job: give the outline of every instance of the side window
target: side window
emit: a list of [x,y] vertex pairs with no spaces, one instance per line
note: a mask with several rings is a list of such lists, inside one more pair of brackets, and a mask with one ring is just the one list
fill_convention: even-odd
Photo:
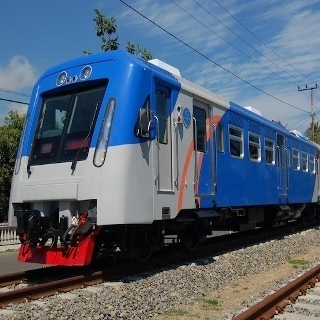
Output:
[[243,158],[243,130],[239,128],[233,126],[229,126],[229,144],[230,152],[231,156],[239,158]]
[[313,174],[315,174],[315,156],[310,154],[309,157],[309,165],[310,163],[309,171]]
[[206,111],[203,109],[197,107],[193,107],[193,116],[196,122],[196,129],[194,125],[194,135],[196,144],[194,147],[194,149],[200,152],[206,152]]
[[224,142],[224,125],[221,123],[219,123],[217,129],[217,135],[218,151],[222,153],[224,153],[225,149]]
[[275,163],[275,156],[274,141],[270,139],[266,138],[265,139],[265,153],[266,163],[272,165],[276,164]]
[[287,166],[288,168],[291,167],[291,150],[289,147],[286,151],[287,162]]
[[301,161],[302,169],[304,172],[308,172],[308,154],[306,152],[302,152],[301,155]]
[[296,170],[300,170],[300,156],[299,151],[300,150],[292,148],[294,149],[292,149],[293,157],[292,155],[293,163],[293,168]]
[[167,137],[168,131],[168,120],[167,99],[167,93],[164,91],[160,90],[156,90],[156,111],[158,119],[159,133],[159,142],[163,144],[167,144],[168,142],[168,135]]
[[249,133],[249,154],[250,160],[257,162],[260,162],[261,160],[261,151],[260,140],[260,136],[257,135],[252,133]]

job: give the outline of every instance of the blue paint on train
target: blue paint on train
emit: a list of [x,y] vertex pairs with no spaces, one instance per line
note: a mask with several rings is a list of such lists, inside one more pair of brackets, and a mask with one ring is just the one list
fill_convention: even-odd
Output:
[[[215,195],[201,197],[201,208],[220,207],[227,207],[256,206],[278,204],[294,204],[311,202],[315,188],[316,178],[316,159],[317,145],[302,137],[297,137],[278,124],[269,121],[231,102],[230,108],[222,117],[220,121],[224,129],[223,152],[217,152],[216,178],[217,182]],[[243,153],[238,157],[231,155],[229,126],[239,129],[242,133],[242,142]],[[250,159],[249,150],[249,133],[260,138],[260,159],[256,161]],[[201,170],[199,190],[204,190],[207,183],[207,175],[212,166],[209,154],[205,154]],[[292,149],[298,150],[300,157],[300,168],[302,164],[301,153],[305,152],[309,168],[304,170],[295,170],[293,162]],[[273,163],[267,163],[265,140],[273,141]],[[284,146],[280,145],[283,138]],[[279,150],[283,146],[283,153]],[[310,170],[311,166],[315,168]]]
[[[120,145],[141,143],[141,139],[135,136],[134,131],[135,124],[137,120],[137,111],[142,108],[146,99],[149,95],[151,104],[150,108],[154,108],[155,104],[154,86],[154,82],[163,83],[171,90],[171,104],[167,114],[171,114],[177,99],[181,85],[170,73],[150,63],[144,61],[133,55],[120,51],[111,52],[98,54],[87,56],[69,61],[48,70],[39,80],[35,86],[28,112],[30,119],[22,151],[22,156],[28,156],[30,152],[34,137],[39,121],[42,98],[51,94],[64,91],[69,92],[75,88],[79,89],[79,85],[88,86],[93,83],[107,83],[107,86],[90,144],[90,148],[95,148],[108,100],[112,98],[116,98],[116,106],[109,144],[110,147]],[[59,74],[64,71],[67,73],[67,77],[71,79],[69,84],[64,83],[63,85],[57,87],[56,82]],[[87,80],[82,81],[79,76],[83,68],[88,65],[92,67],[92,73]]]

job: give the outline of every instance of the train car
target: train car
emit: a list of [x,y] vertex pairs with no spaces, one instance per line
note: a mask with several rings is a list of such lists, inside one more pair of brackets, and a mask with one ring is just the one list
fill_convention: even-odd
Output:
[[179,70],[159,60],[145,61],[121,50],[78,58],[46,71],[35,85],[26,118],[15,165],[10,198],[9,224],[16,227],[22,243],[18,260],[49,264],[78,266],[90,264],[99,251],[107,255],[136,257],[139,261],[147,259],[153,251],[163,247],[165,237],[174,236],[189,250],[193,250],[204,237],[219,229],[244,230],[299,218],[306,211],[312,216],[318,213],[319,191],[319,179],[318,146],[255,113],[213,93],[181,77]]

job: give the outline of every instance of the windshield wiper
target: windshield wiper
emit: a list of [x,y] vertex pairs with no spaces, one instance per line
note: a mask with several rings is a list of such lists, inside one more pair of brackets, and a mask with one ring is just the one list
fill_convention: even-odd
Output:
[[91,134],[97,111],[98,110],[99,102],[98,102],[95,108],[95,111],[93,116],[92,121],[90,125],[89,130],[87,135],[83,141],[73,161],[72,162],[71,166],[72,174],[73,174],[76,168],[76,166],[78,161],[78,157],[81,151],[83,150],[85,143],[89,138]]

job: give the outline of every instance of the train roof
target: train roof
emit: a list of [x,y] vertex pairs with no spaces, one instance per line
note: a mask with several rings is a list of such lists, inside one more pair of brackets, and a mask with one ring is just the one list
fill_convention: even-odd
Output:
[[292,136],[292,138],[304,140],[303,141],[319,148],[318,145],[302,136],[292,133],[282,126],[263,117],[258,114],[235,103],[196,84],[180,76],[180,71],[176,68],[156,59],[150,61],[146,61],[134,55],[121,50],[117,50],[113,51],[105,52],[79,57],[68,61],[51,68],[46,71],[41,78],[60,71],[69,69],[78,66],[101,62],[108,60],[114,60],[128,64],[135,63],[145,68],[147,67],[163,78],[165,78],[174,85],[180,84],[181,88],[193,94],[198,97],[207,101],[218,105],[226,110],[231,109],[245,117],[252,119],[252,120],[272,128],[288,136]]
[[298,134],[295,130],[290,131],[285,128],[285,127],[278,123],[273,121],[271,121],[256,113],[233,102],[230,102],[230,108],[245,117],[264,125],[277,131],[285,135],[297,140],[300,140],[313,146],[319,148],[319,145],[318,145],[312,141],[303,136]]

